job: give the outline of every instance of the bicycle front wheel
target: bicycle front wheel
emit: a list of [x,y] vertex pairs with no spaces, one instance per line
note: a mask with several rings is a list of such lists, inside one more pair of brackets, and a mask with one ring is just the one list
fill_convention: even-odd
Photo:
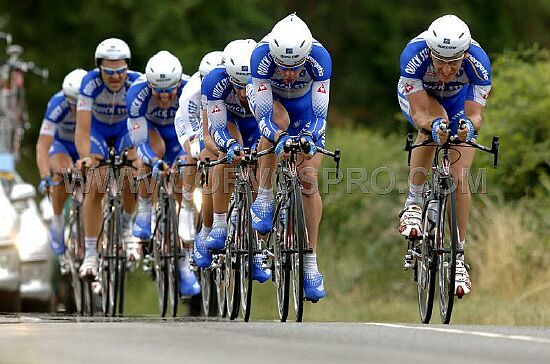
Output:
[[240,250],[239,256],[240,260],[240,288],[242,315],[245,322],[249,321],[251,312],[252,294],[253,280],[252,271],[253,259],[257,245],[256,236],[252,227],[252,223],[250,211],[250,206],[252,199],[252,193],[250,188],[247,184],[246,191],[242,195],[242,209],[239,214],[241,219],[239,226],[240,228],[239,232]]
[[436,278],[435,274],[437,266],[437,258],[434,253],[434,230],[428,217],[426,209],[424,207],[423,216],[423,239],[413,242],[415,252],[421,255],[416,261],[414,272],[417,286],[420,318],[422,323],[427,324],[429,323],[432,315],[435,292],[435,284]]
[[109,269],[109,315],[113,317],[117,315],[117,305],[119,297],[120,274],[119,263],[121,244],[120,210],[114,207],[112,211],[111,220],[111,224],[113,227],[111,230],[110,240]]
[[165,255],[163,251],[163,239],[164,225],[166,220],[164,216],[157,216],[156,223],[155,232],[153,236],[153,252],[155,284],[157,292],[157,301],[160,314],[162,318],[166,315],[168,299],[168,276],[166,260],[164,259]]
[[279,316],[281,322],[286,322],[288,314],[290,287],[290,273],[289,256],[287,252],[288,248],[288,235],[289,231],[288,224],[289,226],[288,219],[284,218],[286,216],[290,216],[289,210],[280,208],[276,214],[277,217],[276,221],[277,227],[272,237],[273,245],[273,265],[274,283],[277,290],[277,304]]
[[167,261],[168,265],[168,288],[169,292],[168,299],[168,308],[170,309],[172,317],[176,317],[179,303],[179,268],[180,248],[178,230],[178,218],[176,212],[174,199],[170,197],[168,199],[165,229],[165,243],[169,252]]
[[[238,241],[239,238],[238,233],[240,229],[239,226],[241,220],[240,215],[240,211],[237,214],[236,226],[232,226],[231,218],[229,222],[228,233],[229,240],[226,244],[225,265],[224,280],[225,278],[225,291],[227,311],[230,319],[233,320],[238,316],[240,303],[240,286],[239,282],[240,272],[240,260],[236,250],[240,245]],[[232,209],[229,209],[228,215],[231,216]]]
[[291,267],[291,274],[296,322],[301,322],[303,319],[304,295],[304,252],[308,245],[303,206],[303,202],[299,182],[294,182],[292,198],[293,199],[292,224],[292,239],[291,241],[292,253],[290,257]]
[[441,320],[445,324],[449,324],[453,307],[455,290],[456,254],[458,242],[458,230],[456,212],[456,198],[454,190],[441,199],[439,210],[440,210],[437,233],[437,243],[438,261],[439,303]]

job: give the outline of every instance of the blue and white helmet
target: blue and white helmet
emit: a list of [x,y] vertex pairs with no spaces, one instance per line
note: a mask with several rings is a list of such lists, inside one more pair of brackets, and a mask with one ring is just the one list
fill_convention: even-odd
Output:
[[250,60],[257,43],[252,39],[241,39],[239,40],[235,40],[229,43],[225,48],[223,52],[223,58],[227,73],[229,74],[231,82],[240,85],[246,85],[251,74]]
[[150,58],[146,66],[145,72],[147,80],[151,86],[161,88],[169,88],[177,85],[181,80],[183,69],[179,59],[167,51],[160,51]]
[[223,51],[214,51],[210,52],[203,56],[199,66],[199,73],[201,77],[205,76],[213,69],[217,66],[223,63]]
[[468,26],[461,19],[454,15],[445,15],[432,22],[428,29],[426,37],[427,44],[431,51],[432,55],[436,58],[450,61],[460,59],[464,53],[468,50],[471,42],[471,35]]
[[63,92],[66,97],[74,100],[78,99],[80,92],[80,87],[82,80],[87,73],[84,69],[75,69],[65,76],[62,85]]
[[286,17],[277,23],[273,28],[269,37],[269,49],[274,61],[277,65],[289,68],[300,66],[305,62],[312,49],[313,39],[312,35],[307,25],[294,13]]

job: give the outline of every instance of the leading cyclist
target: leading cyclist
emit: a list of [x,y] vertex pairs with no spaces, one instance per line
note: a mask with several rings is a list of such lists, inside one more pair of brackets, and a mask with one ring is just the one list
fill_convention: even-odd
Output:
[[[468,26],[455,15],[445,15],[433,21],[427,30],[409,42],[401,55],[401,75],[398,85],[398,101],[405,117],[419,132],[416,142],[421,142],[430,137],[438,144],[446,143],[450,133],[442,131],[442,124],[448,124],[451,135],[457,134],[461,141],[471,141],[481,127],[483,110],[491,88],[491,63],[485,51],[472,39]],[[401,215],[399,230],[404,237],[413,238],[421,235],[422,195],[427,172],[432,164],[435,147],[429,148],[416,148],[412,152],[411,165],[410,190]],[[471,202],[467,174],[475,154],[475,149],[457,145],[451,149],[451,169],[456,185],[457,209],[459,236],[458,250],[463,252]],[[457,257],[456,278],[456,290],[462,289],[465,295],[471,291],[471,283],[464,262],[464,253],[459,253]],[[459,123],[464,124],[464,128],[459,128]]]
[[[89,72],[82,81],[77,108],[77,121],[75,139],[77,149],[81,159],[77,166],[95,166],[99,160],[107,158],[109,144],[113,144],[118,154],[132,147],[126,124],[127,112],[125,99],[127,91],[132,83],[141,75],[128,69],[131,56],[130,49],[124,41],[116,38],[110,38],[101,42],[97,47],[95,53],[95,60],[97,68]],[[80,276],[85,277],[96,277],[98,266],[97,238],[101,228],[102,215],[101,210],[102,197],[105,193],[104,188],[108,170],[103,166],[98,173],[94,173],[89,190],[85,197],[83,206],[86,254],[84,261],[80,269]],[[135,205],[135,199],[129,187],[129,180],[125,177],[123,189],[123,200],[124,210],[122,214],[122,229],[125,240],[131,239],[131,218]]]
[[[291,14],[277,23],[269,34],[256,47],[251,57],[252,78],[247,90],[252,108],[259,123],[262,134],[258,150],[264,150],[275,144],[276,156],[282,156],[285,145],[291,136],[299,136],[309,147],[309,153],[301,158],[298,163],[302,180],[305,217],[309,241],[313,253],[304,254],[304,292],[307,299],[316,300],[326,297],[322,274],[318,271],[316,250],[318,237],[318,229],[322,215],[322,202],[317,186],[318,170],[322,160],[322,154],[315,153],[317,146],[324,147],[326,141],[324,136],[329,102],[330,81],[332,68],[331,58],[327,50],[313,38],[308,26],[295,14]],[[274,209],[274,201],[271,178],[277,158],[270,156],[260,159],[260,185],[257,198],[251,207],[254,229],[263,234],[269,232],[272,228]]]
[[39,136],[36,146],[36,160],[41,178],[38,188],[41,193],[50,193],[54,214],[50,226],[50,246],[53,253],[59,256],[65,252],[64,235],[64,222],[63,207],[68,194],[62,182],[62,171],[72,168],[78,159],[78,154],[74,142],[75,136],[76,108],[81,82],[87,72],[82,69],[75,69],[64,77],[62,85],[62,90],[53,95],[48,104],[41,127]]

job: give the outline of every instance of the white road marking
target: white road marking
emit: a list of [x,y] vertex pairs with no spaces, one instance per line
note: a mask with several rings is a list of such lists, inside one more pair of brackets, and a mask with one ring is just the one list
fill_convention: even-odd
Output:
[[468,331],[456,329],[448,328],[450,329],[443,328],[424,326],[411,326],[398,324],[382,323],[365,323],[366,325],[386,327],[395,328],[415,330],[420,330],[441,332],[445,333],[465,335],[485,337],[492,338],[503,339],[532,342],[550,344],[550,339],[529,336],[519,335],[509,335],[494,333],[479,331]]

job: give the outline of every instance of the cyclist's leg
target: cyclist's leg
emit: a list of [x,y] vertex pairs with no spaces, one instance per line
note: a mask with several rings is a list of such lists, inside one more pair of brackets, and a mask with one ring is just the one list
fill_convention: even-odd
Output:
[[[202,225],[200,232],[196,235],[195,240],[193,257],[195,262],[198,266],[203,267],[210,265],[211,259],[210,254],[205,245],[206,240],[212,229],[213,221],[213,207],[212,186],[213,182],[212,173],[208,173],[208,181],[203,181],[205,182],[202,186],[202,201],[201,205]],[[202,148],[199,158],[203,161],[208,157],[212,160],[216,160],[217,156],[215,155],[206,148]]]
[[[225,246],[225,242],[227,235],[227,225],[226,221],[227,215],[227,209],[234,186],[234,166],[227,164],[219,164],[213,168],[212,174],[213,182],[213,189],[212,193],[213,201],[213,222],[212,229],[206,240],[205,246],[210,249],[221,249]],[[242,145],[243,141],[242,136],[238,128],[231,120],[227,125],[230,135]],[[220,152],[220,158],[225,158],[225,152]]]
[[[135,171],[129,168],[123,168],[120,173],[123,178],[122,194],[123,210],[121,215],[122,221],[122,232],[125,242],[132,244],[133,237],[131,219],[136,207],[136,195],[137,189],[133,185],[131,177],[133,175],[138,175]],[[117,125],[118,130],[116,134],[117,136],[115,144],[116,153],[119,155],[126,150],[128,153],[128,159],[134,161],[137,159],[137,153],[135,148],[132,144],[129,133],[127,131],[127,127],[124,122]]]
[[[251,209],[253,221],[253,228],[261,233],[266,233],[270,231],[272,227],[273,216],[274,212],[274,200],[273,193],[272,178],[276,168],[277,158],[275,155],[271,154],[260,158],[258,176],[259,184],[257,197],[253,204]],[[280,130],[288,130],[290,123],[290,119],[289,114],[283,105],[278,101],[273,101],[273,120]],[[261,137],[258,146],[258,151],[262,151],[269,148],[273,145],[267,138]]]
[[[97,169],[91,169],[87,176],[88,181],[83,204],[83,218],[85,241],[85,259],[80,269],[80,276],[94,277],[97,273],[98,261],[97,242],[99,233],[101,229],[102,217],[102,200],[106,190],[106,179],[107,171],[105,167]],[[107,143],[102,132],[92,124],[91,133],[90,151],[94,164],[107,157],[108,149]]]
[[[410,172],[409,179],[409,192],[405,204],[405,208],[401,211],[400,218],[399,232],[404,236],[412,238],[421,234],[421,209],[423,188],[431,167],[435,151],[435,147],[424,147],[414,149],[411,154]],[[432,96],[428,96],[429,100],[429,111],[433,118],[443,118],[448,121],[447,112],[443,106]],[[401,109],[404,116],[407,121],[416,128],[416,126],[411,116],[411,108],[405,95],[398,90],[398,98]],[[416,139],[417,144],[426,140],[430,137],[419,132]]]
[[73,161],[67,148],[61,141],[55,140],[50,149],[49,156],[49,162],[50,168],[53,174],[54,187],[52,189],[52,205],[54,213],[50,227],[51,242],[50,246],[55,255],[62,255],[65,249],[64,242],[64,222],[63,207],[68,195],[68,192],[63,182],[62,172],[73,167]]
[[[151,234],[151,216],[152,212],[151,199],[155,189],[155,183],[150,177],[141,181],[138,186],[138,209],[133,229],[133,235],[142,240],[150,239]],[[165,144],[159,132],[154,128],[150,126],[149,129],[149,143],[151,148],[157,156],[162,158],[165,153]],[[146,174],[150,172],[150,167],[138,157],[137,164],[140,175]]]

